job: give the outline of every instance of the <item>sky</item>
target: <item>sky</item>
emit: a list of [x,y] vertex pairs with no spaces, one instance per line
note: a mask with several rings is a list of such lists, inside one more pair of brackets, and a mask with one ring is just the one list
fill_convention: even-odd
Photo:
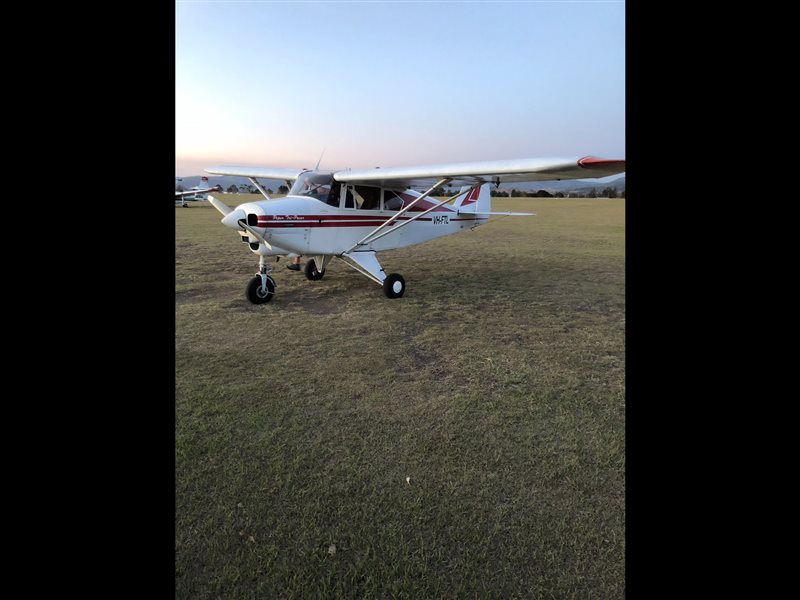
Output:
[[313,169],[324,150],[320,169],[367,168],[536,157],[625,157],[625,5],[622,1],[488,2],[355,2],[176,1],[176,176],[200,175],[206,167],[226,164]]

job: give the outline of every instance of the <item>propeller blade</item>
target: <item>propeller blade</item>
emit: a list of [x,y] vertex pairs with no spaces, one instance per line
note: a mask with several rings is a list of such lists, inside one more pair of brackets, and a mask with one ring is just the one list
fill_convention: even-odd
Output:
[[208,195],[208,200],[223,216],[227,216],[233,209],[211,195]]

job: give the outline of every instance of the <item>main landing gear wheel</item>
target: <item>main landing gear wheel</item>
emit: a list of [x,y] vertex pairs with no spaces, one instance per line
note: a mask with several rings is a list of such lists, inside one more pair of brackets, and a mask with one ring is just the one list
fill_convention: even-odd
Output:
[[387,276],[383,283],[383,288],[385,295],[389,298],[399,298],[403,296],[406,287],[404,279],[401,275],[394,273]]
[[250,282],[247,287],[246,294],[248,300],[254,304],[262,304],[270,301],[275,293],[275,282],[271,277],[267,276],[266,281],[266,290],[262,286],[262,280],[260,276],[255,276]]
[[304,270],[306,277],[310,280],[314,281],[322,279],[326,270],[318,271],[314,260],[310,258],[306,263]]

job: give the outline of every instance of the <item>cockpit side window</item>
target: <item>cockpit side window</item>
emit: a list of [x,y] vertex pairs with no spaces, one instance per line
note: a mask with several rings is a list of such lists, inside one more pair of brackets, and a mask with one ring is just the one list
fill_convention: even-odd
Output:
[[357,196],[360,196],[363,200],[359,207],[364,210],[378,210],[380,207],[380,201],[381,189],[376,187],[364,186],[355,186]]
[[401,209],[403,205],[403,201],[395,191],[389,190],[384,190],[384,210],[396,211]]
[[341,184],[336,183],[334,182],[331,188],[330,194],[328,196],[325,202],[329,205],[338,208],[340,200]]
[[345,208],[354,208],[364,210],[378,210],[380,207],[380,197],[381,189],[369,186],[359,186],[347,185],[347,194],[345,204]]

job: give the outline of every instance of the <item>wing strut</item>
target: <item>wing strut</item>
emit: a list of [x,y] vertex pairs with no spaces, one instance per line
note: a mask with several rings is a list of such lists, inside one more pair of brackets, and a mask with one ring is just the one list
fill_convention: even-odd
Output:
[[255,177],[248,177],[248,180],[252,182],[254,185],[267,200],[272,200],[263,188],[258,182]]
[[394,232],[450,201],[465,193],[469,193],[477,187],[481,186],[484,182],[481,182],[474,185],[468,190],[465,192],[460,192],[448,198],[437,203],[424,211],[417,214],[411,218],[401,223],[390,230],[378,234],[364,242],[370,244],[386,235]]
[[345,254],[350,252],[355,248],[362,245],[373,236],[389,226],[419,202],[431,194],[434,189],[442,185],[449,183],[452,179],[447,177],[442,179],[435,184],[424,193],[395,214],[395,215],[369,233],[352,247],[345,251]]

